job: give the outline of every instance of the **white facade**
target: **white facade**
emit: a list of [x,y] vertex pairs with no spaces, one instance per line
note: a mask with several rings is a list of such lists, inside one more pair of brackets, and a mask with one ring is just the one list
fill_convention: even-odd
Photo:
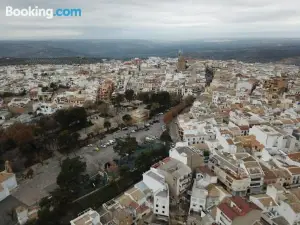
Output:
[[143,174],[143,181],[152,192],[155,193],[160,190],[163,190],[165,187],[165,178],[160,174],[155,170],[157,169],[152,168],[151,169]]
[[190,145],[202,143],[207,140],[214,140],[216,139],[216,135],[213,126],[213,122],[216,122],[214,121],[210,122],[206,121],[207,122],[201,122],[200,123],[198,119],[189,119],[185,116],[178,116],[178,123],[179,133],[181,137],[183,142],[188,142],[188,145]]
[[200,212],[204,209],[206,208],[206,200],[208,193],[208,191],[198,183],[196,179],[195,178],[194,182],[191,195],[190,202],[190,212]]
[[244,96],[242,97],[249,95],[249,94],[251,90],[253,85],[247,80],[240,80],[237,82],[236,89],[236,96]]
[[97,225],[102,225],[102,223],[100,221],[100,215],[95,211],[91,209],[89,209],[79,214],[79,216],[77,218],[71,221],[70,222],[71,225],[80,225],[84,224]]
[[4,199],[10,195],[10,191],[16,188],[17,187],[17,183],[16,179],[15,174],[11,173],[1,172],[0,175],[0,181],[1,179],[0,188],[0,201]]
[[271,127],[269,126],[252,126],[254,127],[250,128],[249,134],[251,135],[255,135],[257,140],[258,141],[265,146],[265,148],[277,149],[282,150],[286,152],[289,152],[295,149],[296,138],[290,135],[284,135],[280,133]]
[[163,216],[169,217],[169,192],[167,184],[163,190],[159,190],[158,192],[154,193],[154,202],[153,213],[158,215]]

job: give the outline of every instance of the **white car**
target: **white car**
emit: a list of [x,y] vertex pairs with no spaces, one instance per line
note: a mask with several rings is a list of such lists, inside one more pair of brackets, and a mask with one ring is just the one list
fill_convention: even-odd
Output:
[[109,145],[110,143],[110,145],[115,143],[117,141],[113,140],[109,140],[108,143]]
[[108,145],[104,144],[100,146],[103,148],[106,148],[107,146]]
[[90,144],[86,146],[91,147],[94,145]]
[[133,130],[132,129],[131,133],[135,133],[137,131]]

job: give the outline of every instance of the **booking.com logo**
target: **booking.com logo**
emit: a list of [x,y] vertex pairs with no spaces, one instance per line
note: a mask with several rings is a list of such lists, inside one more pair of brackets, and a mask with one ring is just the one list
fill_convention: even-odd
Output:
[[78,8],[63,8],[53,9],[49,8],[45,9],[46,8],[39,8],[38,6],[32,7],[30,6],[27,8],[18,9],[20,8],[14,8],[11,6],[6,6],[6,16],[27,17],[44,17],[48,19],[52,19],[54,17],[75,17],[73,16],[80,17],[82,14],[82,10]]

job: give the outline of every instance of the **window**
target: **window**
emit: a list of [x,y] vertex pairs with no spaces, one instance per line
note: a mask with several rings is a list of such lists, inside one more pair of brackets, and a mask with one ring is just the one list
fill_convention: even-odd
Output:
[[165,212],[166,211],[162,211],[163,215]]
[[157,208],[156,211],[157,212],[158,212]]
[[166,206],[162,206],[163,210],[165,207]]
[[157,205],[156,203],[156,207],[159,207],[158,203]]

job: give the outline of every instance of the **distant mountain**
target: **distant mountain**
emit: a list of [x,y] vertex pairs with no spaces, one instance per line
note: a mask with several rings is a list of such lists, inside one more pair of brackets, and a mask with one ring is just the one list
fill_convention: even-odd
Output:
[[174,42],[161,42],[142,40],[71,40],[49,41],[0,41],[0,57],[5,58],[42,59],[43,58],[70,58],[74,57],[97,58],[113,58],[120,59],[138,57],[143,58],[151,56],[170,57],[177,57],[178,50],[182,50],[184,55],[197,58],[205,58],[225,60],[234,59],[249,62],[273,62],[288,58],[300,57],[300,39],[237,39],[235,40],[201,40]]
[[300,56],[298,56],[296,57],[286,58],[279,61],[278,63],[288,64],[292,65],[296,65],[300,66]]

